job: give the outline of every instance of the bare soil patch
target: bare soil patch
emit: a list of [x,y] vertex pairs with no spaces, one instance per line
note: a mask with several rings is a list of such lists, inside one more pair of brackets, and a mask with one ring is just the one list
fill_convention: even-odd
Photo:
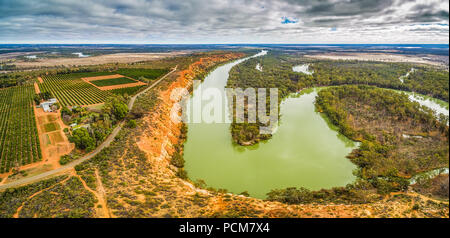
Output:
[[128,63],[144,61],[148,61],[155,60],[178,55],[188,54],[188,51],[175,51],[177,52],[163,53],[120,53],[103,55],[90,57],[80,58],[56,58],[38,59],[34,62],[17,61],[13,63],[19,68],[51,67],[56,66],[65,65],[63,66],[75,65],[79,66],[86,65],[94,65],[112,63]]
[[49,138],[50,136],[51,143],[56,144],[63,142],[64,142],[64,137],[60,131],[56,131],[56,132],[49,133]]
[[34,85],[35,91],[36,94],[40,94],[40,90],[38,85],[35,81]]
[[350,60],[369,61],[392,62],[400,62],[409,63],[426,64],[433,65],[442,66],[443,64],[439,62],[433,61],[420,57],[416,56],[412,56],[397,54],[375,53],[332,53],[328,54],[306,55],[304,56],[306,57],[318,59],[337,60]]
[[[74,148],[74,144],[69,142],[69,141],[63,130],[68,127],[62,121],[59,111],[50,113],[44,112],[42,108],[35,108],[34,110],[36,118],[37,126],[39,137],[42,154],[43,158],[41,162],[31,164],[26,167],[29,168],[33,168],[48,167],[54,169],[60,167],[59,160],[60,156],[70,153]],[[25,167],[20,167],[21,170],[25,169]]]
[[2,62],[13,59],[19,56],[30,55],[38,54],[41,53],[45,53],[42,51],[37,51],[33,52],[15,52],[0,54],[0,62]]

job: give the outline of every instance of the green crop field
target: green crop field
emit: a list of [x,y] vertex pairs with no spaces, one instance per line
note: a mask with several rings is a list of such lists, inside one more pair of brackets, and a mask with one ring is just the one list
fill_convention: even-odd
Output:
[[121,78],[115,78],[98,80],[89,81],[93,84],[99,87],[116,85],[127,84],[131,83],[135,83],[138,82],[129,78],[123,77],[119,77]]
[[44,82],[39,84],[39,87],[42,92],[51,92],[51,94],[57,98],[61,105],[66,106],[83,105],[87,105],[101,103],[105,101],[107,97],[112,96],[109,92],[101,90],[92,85],[81,80],[81,77],[101,76],[96,74],[101,74],[105,75],[112,74],[110,73],[97,72],[95,74],[91,73],[65,74],[57,75],[41,76]]
[[55,123],[56,122],[53,122],[45,124],[44,125],[45,132],[49,132],[59,130],[60,128],[59,124]]
[[140,89],[144,87],[145,86],[138,86],[134,87],[121,88],[110,90],[108,91],[114,94],[123,95],[127,94],[128,95],[133,95],[139,91]]
[[116,71],[115,72],[115,73],[127,76],[136,79],[140,79],[138,78],[143,77],[149,80],[154,80],[170,71],[167,69],[154,69],[134,68],[124,68]]
[[67,75],[69,75],[73,78],[77,78],[92,77],[102,76],[111,75],[112,75],[116,73],[106,71],[102,71],[100,72],[89,72],[71,73]]
[[26,85],[22,86],[16,86],[3,89],[0,89],[0,173],[8,172],[9,171],[16,166],[19,166],[39,161],[42,159],[39,140],[33,108],[33,98],[35,94],[33,85]]
[[88,72],[64,74],[52,75],[43,75],[42,78],[44,82],[38,84],[41,92],[49,92],[58,99],[59,103],[64,106],[87,105],[102,103],[110,96],[113,94],[126,94],[131,95],[137,92],[140,87],[133,87],[129,89],[120,89],[107,91],[103,91],[84,81],[80,78],[88,77],[105,76],[107,75],[120,74],[131,78],[122,77],[120,78],[94,80],[90,82],[99,87],[133,83],[134,83],[143,76],[146,80],[153,80],[168,72],[168,69],[154,69],[132,68],[124,68],[111,72]]

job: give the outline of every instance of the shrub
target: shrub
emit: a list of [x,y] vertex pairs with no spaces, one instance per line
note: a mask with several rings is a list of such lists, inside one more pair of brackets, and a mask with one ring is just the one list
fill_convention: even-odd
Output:
[[136,120],[132,119],[128,121],[127,126],[130,128],[135,128],[137,125]]

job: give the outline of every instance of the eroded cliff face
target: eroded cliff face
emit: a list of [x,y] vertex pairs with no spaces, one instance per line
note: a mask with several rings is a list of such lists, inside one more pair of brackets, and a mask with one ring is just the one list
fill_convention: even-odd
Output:
[[193,63],[186,69],[178,73],[176,80],[169,85],[168,88],[160,92],[159,96],[160,102],[156,108],[155,112],[151,113],[144,119],[146,122],[147,128],[137,142],[138,147],[147,154],[152,163],[157,164],[163,169],[169,169],[166,173],[174,173],[174,168],[170,169],[170,159],[174,151],[174,145],[179,144],[179,142],[181,123],[177,123],[171,120],[171,111],[177,101],[171,98],[172,93],[179,88],[183,88],[187,90],[190,88],[195,78],[206,73],[208,69],[215,66],[215,65],[245,56],[243,53],[229,53],[227,54],[210,56],[201,58],[197,61]]

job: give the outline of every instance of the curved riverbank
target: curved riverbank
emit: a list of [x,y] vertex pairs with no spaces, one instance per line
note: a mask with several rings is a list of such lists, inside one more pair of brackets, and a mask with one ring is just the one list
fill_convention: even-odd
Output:
[[[356,146],[356,144],[344,138],[337,132],[331,129],[324,118],[315,109],[314,102],[317,92],[313,91],[293,94],[281,102],[281,121],[277,131],[270,140],[251,146],[240,146],[233,143],[229,129],[230,123],[213,124],[201,123],[188,123],[188,132],[184,150],[185,168],[191,180],[204,180],[208,186],[225,189],[236,194],[246,191],[252,196],[258,198],[265,198],[266,194],[273,189],[289,187],[304,187],[314,190],[342,186],[354,181],[353,171],[356,167],[346,157]],[[244,60],[238,61],[219,67],[208,75],[204,81],[200,90],[214,87],[222,92],[227,82],[229,69]],[[197,100],[195,90],[191,101]],[[228,111],[224,114],[228,115]]]
[[[265,198],[266,193],[273,189],[292,187],[303,187],[313,190],[344,186],[353,182],[355,178],[351,171],[357,168],[346,157],[358,145],[336,131],[336,127],[329,123],[326,117],[315,111],[314,101],[317,94],[315,89],[306,89],[298,94],[292,94],[280,103],[281,117],[277,131],[271,139],[251,146],[243,146],[234,144],[229,131],[230,123],[219,124],[195,123],[188,124],[189,129],[184,151],[185,167],[191,180],[203,180],[208,186],[225,189],[237,194],[246,191],[252,196],[258,198]],[[214,88],[219,90],[223,94],[223,88],[227,83],[229,72],[232,67],[244,61],[245,59],[219,67],[208,75],[203,82],[201,89]],[[191,102],[202,101],[195,96],[195,91]],[[230,112],[226,111],[225,116]]]

